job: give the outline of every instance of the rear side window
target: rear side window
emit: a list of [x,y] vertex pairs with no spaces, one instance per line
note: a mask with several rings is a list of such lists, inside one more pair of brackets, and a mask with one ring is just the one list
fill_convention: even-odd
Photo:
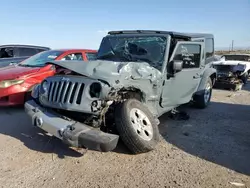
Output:
[[1,48],[0,51],[0,58],[10,58],[14,57],[14,51],[12,47],[8,47],[4,48]]
[[34,48],[18,48],[19,56],[32,56],[36,54],[37,53],[38,53],[36,49]]
[[36,49],[38,53],[45,51],[46,51],[48,50],[42,49]]
[[208,37],[205,41],[205,46],[206,58],[213,57],[214,53],[214,40],[209,38]]
[[82,53],[73,53],[69,54],[63,57],[61,60],[67,60],[72,61],[77,60],[82,61],[83,59]]
[[90,60],[88,61],[92,60],[96,60],[97,58],[97,53],[86,53],[87,60]]

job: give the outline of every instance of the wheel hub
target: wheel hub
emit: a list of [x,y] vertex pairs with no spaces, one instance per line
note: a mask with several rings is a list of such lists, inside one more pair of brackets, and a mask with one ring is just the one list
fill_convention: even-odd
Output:
[[209,83],[208,83],[205,89],[204,99],[206,103],[208,102],[211,94],[211,87]]
[[135,108],[132,108],[130,112],[130,120],[135,131],[141,138],[147,141],[151,140],[153,137],[153,130],[152,125],[149,119],[143,111],[139,109]]

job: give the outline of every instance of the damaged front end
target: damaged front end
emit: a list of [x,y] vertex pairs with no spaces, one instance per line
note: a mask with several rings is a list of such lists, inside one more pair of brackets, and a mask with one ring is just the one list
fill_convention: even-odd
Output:
[[[78,64],[73,62],[62,64],[65,62],[52,62],[73,72],[66,74],[60,74],[47,78],[39,85],[34,88],[32,92],[33,101],[28,101],[25,105],[26,112],[32,117],[33,125],[37,126],[59,138],[69,145],[76,147],[86,147],[95,150],[108,151],[112,150],[116,147],[119,137],[115,132],[113,118],[114,120],[114,109],[116,105],[131,97],[141,100],[149,100],[156,97],[159,91],[155,87],[160,81],[161,72],[153,68],[142,63],[122,63],[99,61],[95,61],[85,65],[81,63]],[[148,91],[147,95],[140,91]],[[67,65],[71,64],[72,69]]]
[[214,87],[218,87],[228,89],[240,90],[243,84],[242,76],[244,75],[246,67],[244,64],[230,65],[224,64],[221,64],[217,65],[213,65],[213,66],[217,71],[217,79]]
[[25,110],[32,120],[32,124],[55,136],[60,139],[65,143],[71,146],[79,148],[84,147],[92,150],[105,151],[110,151],[114,149],[118,142],[119,136],[107,130],[103,131],[106,117],[106,113],[113,102],[104,97],[110,90],[109,86],[97,80],[91,79],[87,77],[72,75],[55,75],[57,76],[50,77],[46,79],[39,85],[34,88],[32,92],[32,96],[34,99],[25,103]]

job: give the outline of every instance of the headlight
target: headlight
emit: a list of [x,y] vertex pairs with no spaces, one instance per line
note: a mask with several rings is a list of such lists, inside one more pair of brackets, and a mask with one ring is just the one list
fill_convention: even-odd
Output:
[[48,87],[49,87],[48,81],[44,80],[41,84],[42,92],[44,93],[48,91]]
[[237,66],[237,70],[242,71],[244,71],[246,67],[246,65],[242,64],[238,64]]
[[4,81],[0,81],[0,88],[7,88],[14,85],[22,84],[24,81],[25,80],[2,80]]
[[246,67],[247,66],[243,64],[239,64],[234,66],[233,67],[233,72],[239,72],[237,71],[241,72],[245,72],[244,71]]
[[37,98],[39,97],[39,86],[41,85],[38,85],[34,86],[34,87],[31,92],[31,96],[36,99]]
[[92,98],[99,98],[100,96],[100,95],[102,88],[101,84],[97,82],[93,83],[90,85],[90,88],[89,93]]

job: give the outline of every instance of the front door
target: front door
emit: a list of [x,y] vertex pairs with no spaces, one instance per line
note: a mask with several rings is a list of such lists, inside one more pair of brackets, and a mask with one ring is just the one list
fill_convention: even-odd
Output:
[[169,62],[177,60],[183,62],[183,69],[179,72],[174,73],[172,76],[168,77],[168,73],[172,71],[168,69],[170,69],[168,66],[166,72],[166,79],[163,88],[161,100],[161,105],[163,108],[177,106],[186,103],[190,101],[194,93],[197,89],[202,76],[203,71],[205,63],[204,48],[204,42],[188,42],[178,42],[172,55]]

